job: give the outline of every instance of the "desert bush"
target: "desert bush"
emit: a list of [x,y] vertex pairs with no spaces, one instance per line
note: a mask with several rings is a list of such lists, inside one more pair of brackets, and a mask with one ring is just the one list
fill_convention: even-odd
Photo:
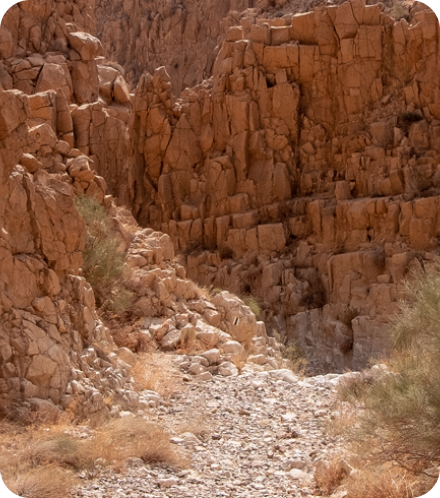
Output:
[[392,333],[395,345],[395,351],[388,363],[388,370],[376,377],[366,389],[360,389],[364,408],[358,415],[356,424],[347,436],[358,452],[364,453],[377,462],[391,462],[416,474],[423,473],[425,468],[432,467],[432,462],[440,462],[440,377],[437,372],[440,361],[440,266],[436,262],[427,270],[420,267],[413,270],[405,286],[405,302],[401,302],[401,312],[395,318],[392,324]]
[[369,388],[372,384],[374,379],[370,374],[362,372],[355,372],[350,375],[347,375],[342,378],[338,385],[338,400],[342,402],[363,402],[367,394]]
[[85,221],[87,229],[85,245],[83,253],[83,274],[94,290],[97,306],[101,308],[109,308],[115,311],[119,311],[129,308],[133,297],[131,292],[123,286],[125,254],[119,250],[119,240],[116,233],[112,227],[111,219],[97,199],[90,197],[82,196],[76,198],[76,206]]

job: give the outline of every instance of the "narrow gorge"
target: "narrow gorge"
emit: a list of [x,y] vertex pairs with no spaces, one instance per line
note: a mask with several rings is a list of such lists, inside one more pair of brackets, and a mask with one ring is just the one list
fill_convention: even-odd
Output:
[[[437,269],[440,243],[440,32],[436,14],[418,1],[260,0],[28,0],[15,5],[4,15],[0,29],[0,415],[3,419],[53,425],[69,419],[68,438],[98,441],[100,427],[129,420],[148,440],[148,430],[135,423],[157,423],[171,434],[161,446],[182,448],[180,471],[156,468],[140,449],[129,455],[127,476],[116,479],[105,465],[115,457],[95,455],[89,477],[100,481],[73,488],[72,496],[233,496],[359,496],[337,486],[356,469],[346,456],[335,463],[338,485],[327,486],[331,454],[347,451],[339,433],[328,426],[337,419],[334,397],[339,385],[366,377],[365,384],[383,376],[393,349],[392,328],[413,271]],[[15,471],[1,470],[3,479],[29,498],[68,496],[27,489]],[[15,455],[14,443],[1,443],[0,447]],[[194,425],[183,431],[184,419]]]

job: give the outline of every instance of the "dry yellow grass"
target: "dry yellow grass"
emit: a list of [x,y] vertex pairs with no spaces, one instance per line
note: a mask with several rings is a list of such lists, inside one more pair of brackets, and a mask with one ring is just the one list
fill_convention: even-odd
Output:
[[187,457],[179,451],[177,447],[170,442],[170,435],[167,430],[155,423],[148,422],[141,418],[129,416],[111,421],[98,430],[90,444],[86,445],[85,452],[90,462],[95,461],[99,458],[103,458],[108,462],[118,463],[130,457],[137,457],[150,464],[165,463],[171,466],[187,467]]
[[325,461],[318,463],[315,473],[315,480],[318,487],[327,495],[332,494],[342,483],[346,478],[349,473],[349,468],[344,459],[337,455],[335,455]]
[[357,411],[354,406],[346,402],[339,401],[334,404],[332,415],[332,419],[325,426],[327,433],[333,436],[339,436],[344,434],[347,428],[352,427],[355,422],[356,418]]
[[209,434],[213,431],[213,426],[206,413],[191,413],[191,417],[189,417],[183,421],[179,421],[171,426],[175,434],[191,433],[199,437],[204,437]]
[[88,478],[97,477],[102,466],[109,465],[120,471],[129,457],[141,458],[146,464],[154,464],[163,463],[174,467],[187,468],[189,460],[188,455],[181,449],[170,442],[170,433],[164,427],[135,416],[129,416],[119,419],[113,420],[96,429],[90,437],[84,438],[75,437],[72,433],[74,428],[65,425],[41,426],[25,426],[3,421],[0,427],[0,472],[5,483],[14,493],[27,498],[59,498],[67,496],[70,488],[78,483],[77,474],[81,473]]
[[344,486],[347,493],[346,498],[413,498],[425,494],[432,488],[435,483],[433,479],[431,484],[413,476],[404,471],[390,468],[381,467],[370,469],[363,469],[352,473],[347,479]]
[[139,353],[137,362],[132,369],[131,373],[136,382],[144,389],[151,390],[156,392],[165,399],[167,399],[174,394],[182,390],[183,383],[181,376],[173,366],[172,356],[164,353]]
[[50,467],[42,468],[32,469],[22,474],[18,474],[14,479],[5,482],[8,488],[17,495],[28,498],[64,498],[68,495],[70,490],[77,482],[74,476],[58,468]]

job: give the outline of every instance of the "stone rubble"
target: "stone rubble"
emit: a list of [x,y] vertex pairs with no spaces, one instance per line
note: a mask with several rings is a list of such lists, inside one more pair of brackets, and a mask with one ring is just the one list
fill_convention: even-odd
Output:
[[[148,413],[151,418],[166,427],[202,414],[208,429],[197,435],[190,433],[176,434],[171,437],[171,442],[191,451],[191,464],[189,469],[174,469],[129,462],[125,472],[117,475],[105,470],[93,482],[85,483],[72,492],[74,497],[103,498],[124,495],[131,498],[175,496],[181,498],[216,496],[223,497],[268,497],[311,496],[319,494],[315,486],[314,473],[319,461],[327,461],[330,455],[341,452],[340,440],[323,434],[323,425],[331,417],[332,395],[340,377],[334,374],[301,379],[289,370],[262,370],[258,367],[247,365],[241,375],[223,377],[216,375],[206,382],[195,379],[170,400],[170,404],[162,414],[154,409]],[[182,367],[182,358],[176,357],[174,362]]]

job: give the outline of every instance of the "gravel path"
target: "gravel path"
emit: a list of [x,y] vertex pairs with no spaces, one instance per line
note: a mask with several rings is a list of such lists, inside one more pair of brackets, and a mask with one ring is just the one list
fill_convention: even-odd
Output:
[[[105,470],[95,481],[88,481],[74,492],[72,496],[93,497],[174,497],[183,498],[204,497],[261,497],[312,496],[317,493],[313,479],[313,463],[338,449],[338,442],[324,435],[323,424],[330,414],[331,395],[337,381],[337,375],[319,376],[300,380],[287,370],[275,370],[267,372],[247,372],[235,377],[214,376],[212,381],[204,382],[197,380],[186,385],[184,391],[171,400],[171,406],[159,408],[154,418],[169,426],[194,419],[195,428],[192,433],[175,434],[170,441],[192,452],[190,469],[181,471],[163,467],[145,465],[136,458],[123,475]],[[197,417],[203,412],[209,430],[197,429]]]

